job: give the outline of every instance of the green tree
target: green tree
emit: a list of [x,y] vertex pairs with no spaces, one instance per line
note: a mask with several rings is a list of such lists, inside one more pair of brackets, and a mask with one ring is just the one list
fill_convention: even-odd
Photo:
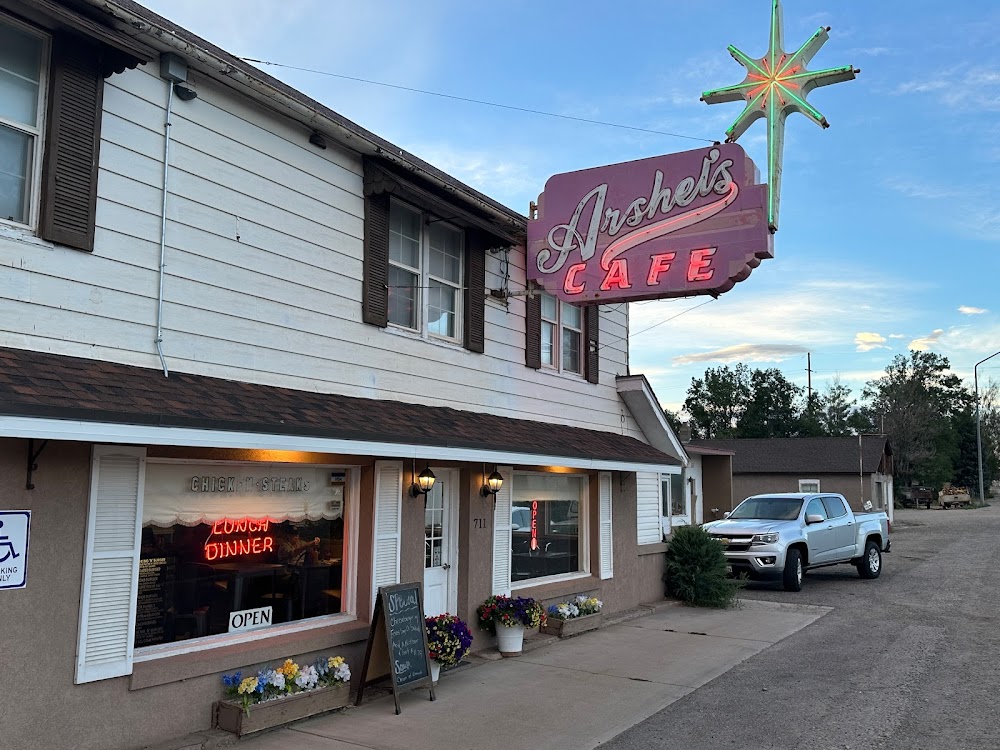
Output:
[[957,376],[951,373],[948,359],[935,353],[913,351],[909,357],[898,354],[887,367],[883,377],[869,382],[863,391],[867,404],[864,415],[871,424],[882,426],[892,441],[896,474],[904,487],[914,481],[936,487],[951,479],[959,443],[950,423],[953,417],[969,407],[972,398]]
[[856,410],[856,401],[851,398],[851,389],[842,384],[839,375],[829,382],[820,400],[820,420],[823,430],[823,434],[831,436],[845,436],[856,434],[851,418]]
[[758,369],[753,370],[750,376],[750,397],[744,410],[738,421],[736,431],[737,437],[755,438],[792,437],[797,433],[800,422],[800,415],[797,404],[802,394],[802,389],[792,383],[775,367],[764,370]]
[[797,431],[797,436],[808,437],[821,437],[827,434],[822,422],[822,400],[820,394],[814,392],[807,397],[804,408],[800,416]]
[[751,395],[750,372],[746,365],[740,363],[731,368],[726,365],[707,369],[703,378],[693,378],[688,390],[684,404],[684,409],[691,417],[692,424],[698,436],[708,438],[726,438],[735,436],[737,427],[747,407]]

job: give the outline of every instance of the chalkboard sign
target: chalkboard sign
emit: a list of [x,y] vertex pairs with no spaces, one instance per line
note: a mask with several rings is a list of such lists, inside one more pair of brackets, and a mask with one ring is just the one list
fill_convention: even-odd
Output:
[[365,687],[386,677],[391,677],[397,715],[400,713],[399,692],[425,686],[430,689],[430,700],[435,700],[431,674],[422,601],[422,583],[416,582],[378,588],[361,680],[355,703],[360,706]]

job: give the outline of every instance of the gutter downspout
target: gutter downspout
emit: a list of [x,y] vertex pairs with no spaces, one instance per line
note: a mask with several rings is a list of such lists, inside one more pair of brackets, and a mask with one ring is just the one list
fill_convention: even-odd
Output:
[[[357,131],[300,102],[270,85],[234,67],[227,61],[178,37],[168,29],[155,26],[148,20],[127,10],[112,0],[84,0],[87,4],[109,15],[129,27],[129,33],[146,34],[159,42],[265,97],[281,108],[292,112],[309,126],[340,135],[341,143],[359,153],[367,152],[378,155],[426,179],[447,192],[475,205],[511,234],[524,234],[523,224],[477,196],[462,190],[425,171],[402,151],[387,150],[385,142],[379,143],[373,135],[363,132],[359,125]],[[351,141],[357,146],[347,146]]]
[[165,135],[163,165],[162,194],[158,276],[158,289],[155,345],[165,377],[169,377],[169,371],[162,348],[163,338],[162,320],[163,312],[165,252],[166,212],[167,208],[168,182],[170,165],[169,161],[171,134],[171,117],[174,89],[173,83],[168,80],[168,96],[165,114],[165,123],[164,127]]

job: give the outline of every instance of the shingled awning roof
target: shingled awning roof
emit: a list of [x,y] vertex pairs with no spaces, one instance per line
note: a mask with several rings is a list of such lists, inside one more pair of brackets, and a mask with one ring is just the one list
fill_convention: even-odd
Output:
[[[786,473],[807,475],[837,473],[857,474],[859,470],[859,438],[855,436],[842,437],[818,437],[751,439],[720,439],[692,441],[690,445],[734,451],[732,474],[762,473],[767,474],[781,474]],[[884,452],[891,454],[887,435],[866,435],[861,437],[861,467],[864,474],[878,472]]]
[[371,443],[461,448],[505,454],[563,457],[569,466],[580,460],[628,464],[677,465],[677,460],[636,439],[619,434],[441,407],[302,391],[175,372],[167,379],[160,370],[17,349],[0,348],[0,416],[41,418],[117,424],[324,438]]

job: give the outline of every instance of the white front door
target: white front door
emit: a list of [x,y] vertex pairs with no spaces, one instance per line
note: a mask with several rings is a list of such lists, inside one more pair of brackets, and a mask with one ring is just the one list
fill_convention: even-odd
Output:
[[458,472],[453,470],[434,470],[437,479],[431,491],[427,493],[425,509],[424,570],[424,608],[426,617],[447,612],[454,614],[457,608],[458,558],[457,531],[458,490]]

